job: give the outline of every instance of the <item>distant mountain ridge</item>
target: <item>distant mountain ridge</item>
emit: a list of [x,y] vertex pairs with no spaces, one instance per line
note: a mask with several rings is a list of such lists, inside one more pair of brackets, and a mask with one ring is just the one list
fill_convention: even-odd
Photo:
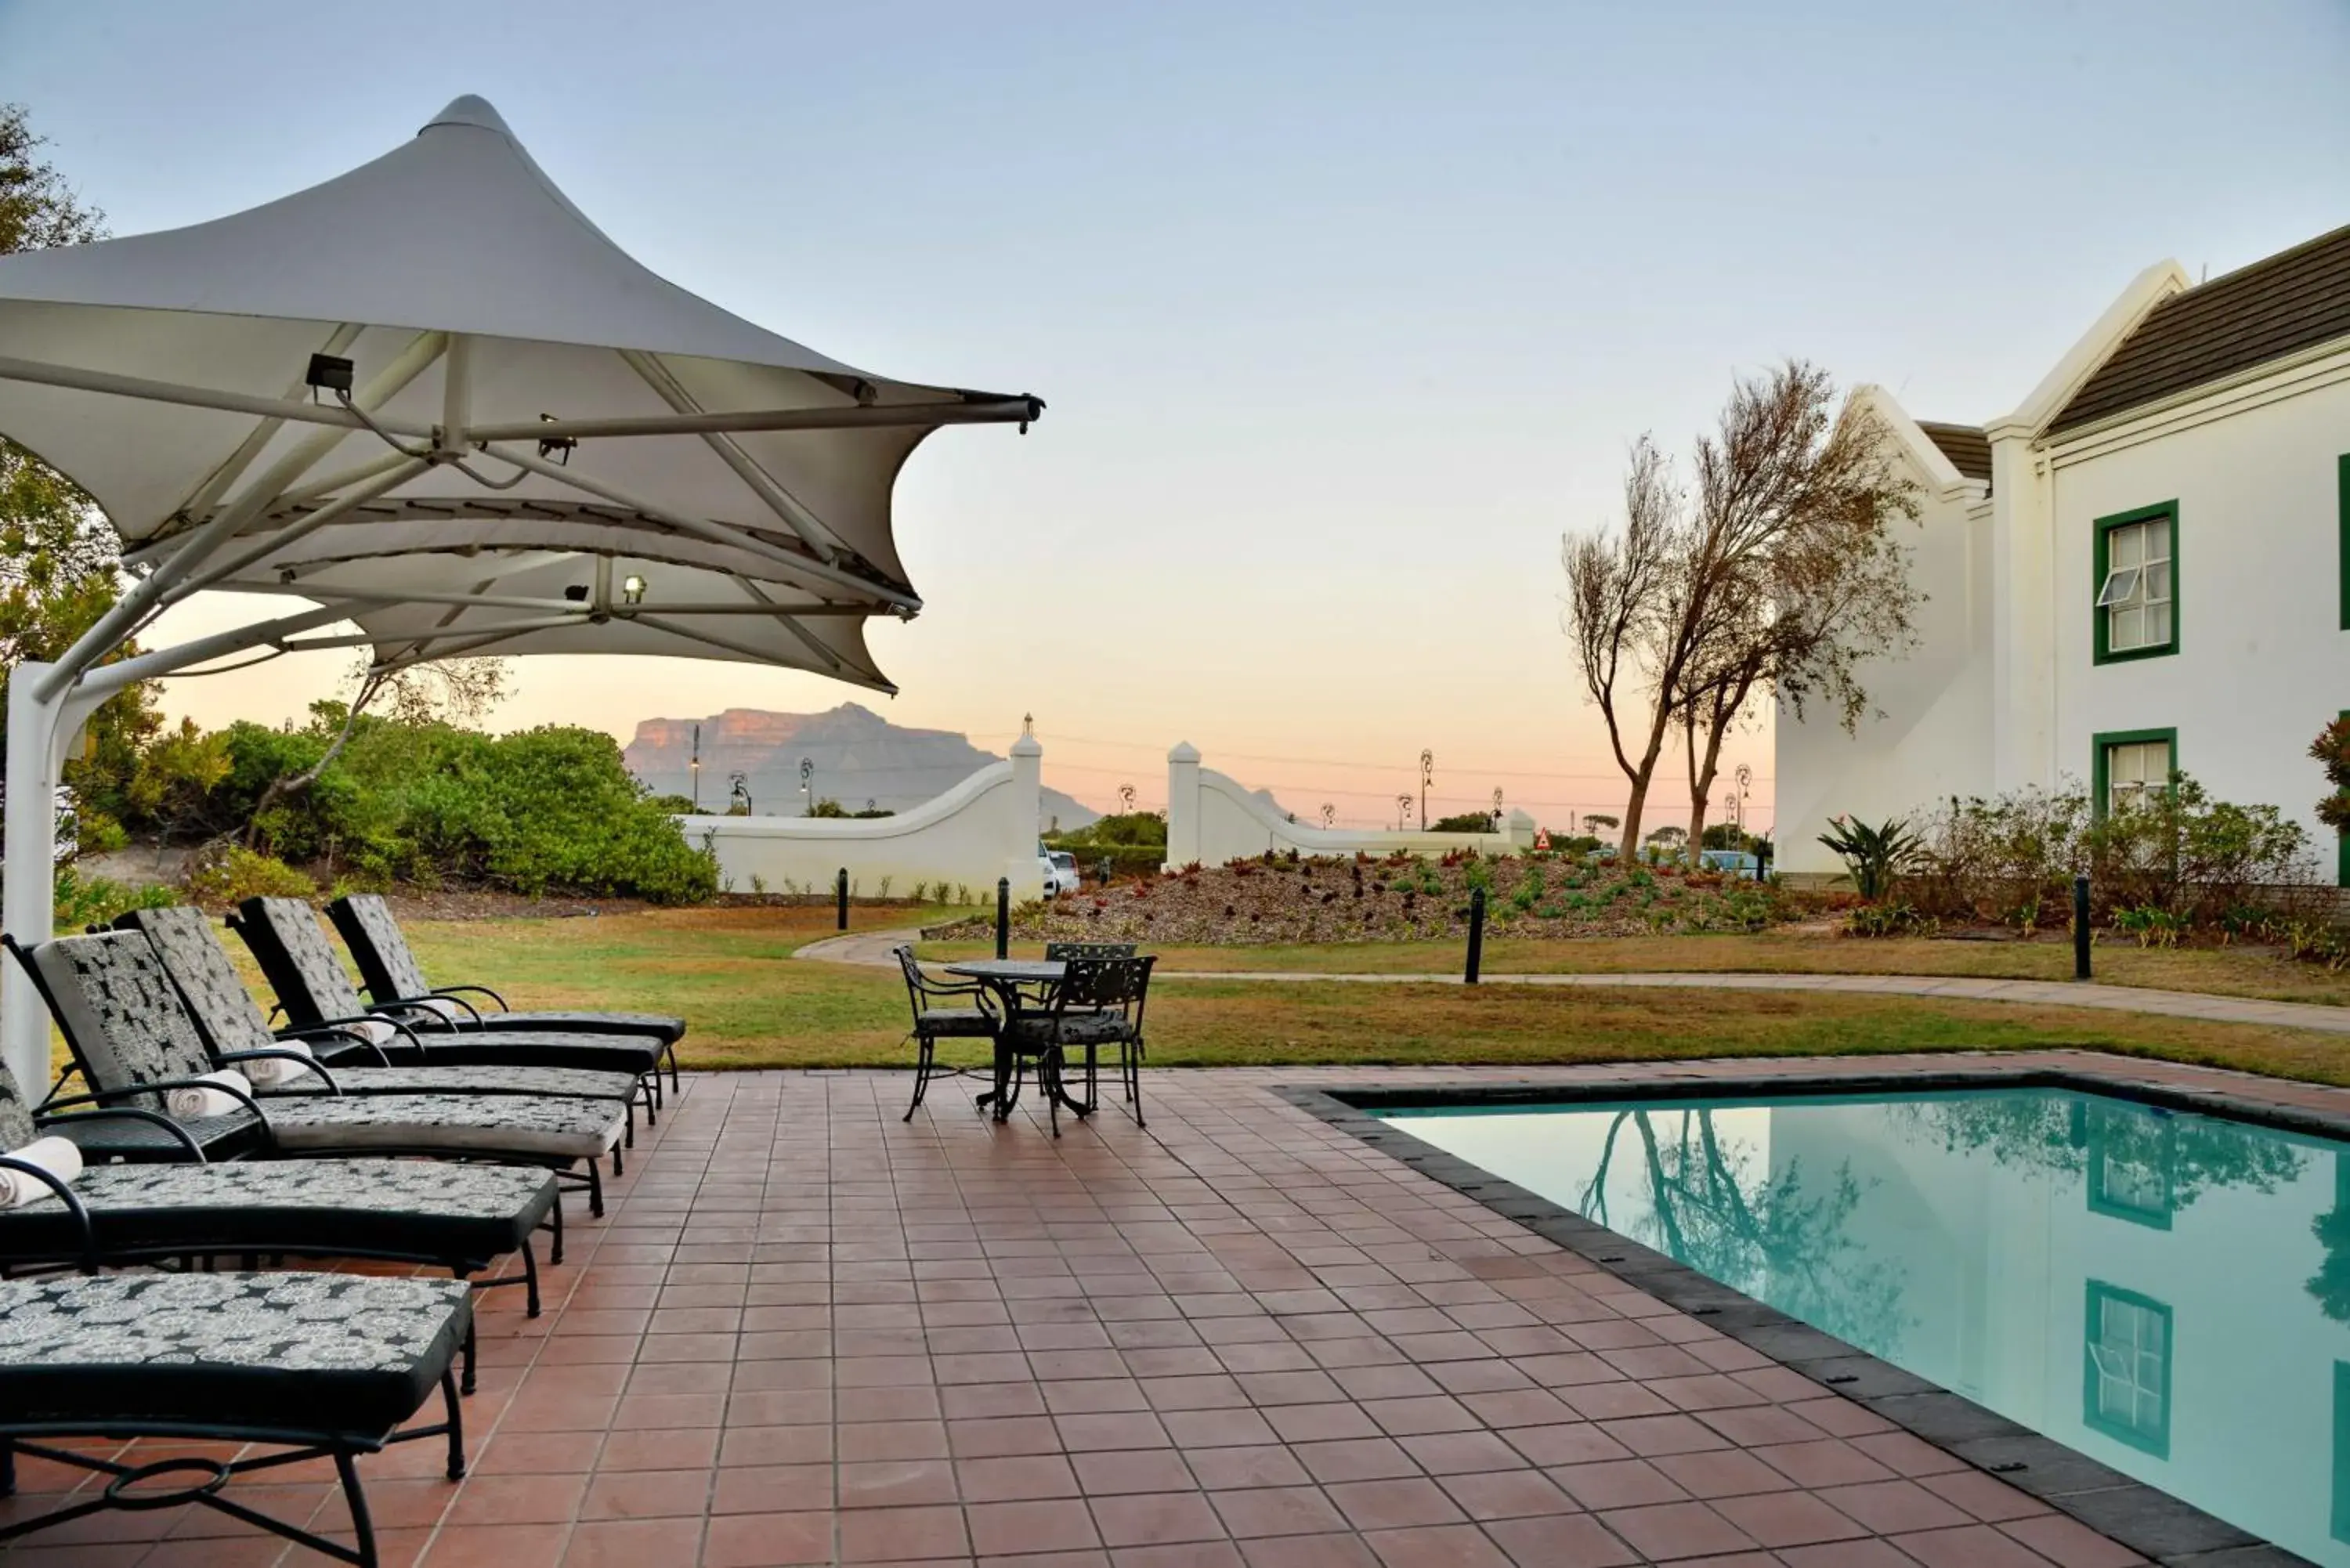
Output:
[[[700,804],[706,812],[724,811],[733,773],[743,773],[756,815],[799,815],[806,807],[799,771],[803,757],[813,764],[815,797],[835,799],[850,811],[875,806],[900,812],[934,797],[1002,757],[976,747],[960,732],[899,727],[856,702],[845,702],[831,710],[808,715],[733,708],[701,720],[658,718],[641,721],[623,753],[628,768],[657,794],[692,794],[693,728],[702,726]],[[1049,788],[1042,792],[1042,815],[1066,830],[1089,824],[1100,815],[1067,794]]]

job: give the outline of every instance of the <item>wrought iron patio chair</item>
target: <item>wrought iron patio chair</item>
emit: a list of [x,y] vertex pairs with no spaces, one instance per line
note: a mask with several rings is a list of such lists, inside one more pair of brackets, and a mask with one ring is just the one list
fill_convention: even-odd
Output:
[[1003,1041],[1016,1074],[1021,1061],[1035,1059],[1040,1086],[1047,1092],[1054,1134],[1058,1137],[1057,1109],[1066,1075],[1067,1054],[1077,1047],[1085,1051],[1087,1096],[1077,1114],[1088,1116],[1098,1106],[1098,1053],[1106,1044],[1118,1047],[1120,1078],[1139,1126],[1144,1125],[1139,1075],[1142,1051],[1142,1016],[1154,958],[1076,958],[1066,961],[1065,973],[1042,1008],[1019,1011],[1006,1020]]
[[[929,1079],[941,1071],[957,1074],[958,1069],[939,1069],[934,1059],[938,1040],[951,1038],[998,1039],[1002,1024],[984,987],[976,981],[951,983],[936,980],[923,972],[909,944],[892,950],[901,968],[912,1013],[910,1035],[917,1043],[916,1080],[909,1110],[901,1120],[910,1122],[923,1101]],[[954,1005],[967,1000],[973,1005]]]

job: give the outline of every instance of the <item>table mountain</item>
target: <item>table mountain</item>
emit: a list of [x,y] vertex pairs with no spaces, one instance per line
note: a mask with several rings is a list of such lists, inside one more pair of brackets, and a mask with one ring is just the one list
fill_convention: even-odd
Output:
[[[733,773],[743,772],[757,815],[798,815],[806,808],[799,772],[803,757],[813,763],[815,797],[835,799],[852,812],[868,805],[900,812],[936,796],[978,770],[1003,758],[975,747],[962,732],[899,727],[854,701],[808,715],[733,708],[701,720],[656,718],[641,721],[623,756],[629,770],[657,794],[691,794],[694,727],[701,725],[701,803],[705,812],[724,810]],[[1048,788],[1042,792],[1042,815],[1066,830],[1091,823],[1099,815],[1066,794]]]

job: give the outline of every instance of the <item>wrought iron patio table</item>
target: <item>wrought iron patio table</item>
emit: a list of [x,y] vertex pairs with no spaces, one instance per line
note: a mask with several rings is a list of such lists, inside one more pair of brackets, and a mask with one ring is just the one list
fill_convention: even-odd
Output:
[[[1024,986],[1046,990],[1058,985],[1066,975],[1066,965],[1059,961],[1008,960],[975,960],[941,965],[945,973],[979,981],[1000,998],[1006,1022],[1024,1009],[1021,991]],[[994,1088],[975,1097],[977,1106],[1000,1104],[1008,1111],[1012,1087],[1013,1059],[1007,1054],[999,1058]],[[1090,1114],[1092,1106],[1067,1095],[1057,1070],[1048,1075],[1040,1066],[1039,1084],[1065,1107],[1081,1116]]]

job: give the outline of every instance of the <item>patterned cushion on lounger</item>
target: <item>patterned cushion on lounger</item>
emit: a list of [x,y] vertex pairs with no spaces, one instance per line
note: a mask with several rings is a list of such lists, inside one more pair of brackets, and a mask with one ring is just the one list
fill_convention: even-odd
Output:
[[255,897],[239,905],[234,925],[247,942],[291,1022],[303,1027],[327,1020],[357,1016],[367,1012],[366,1002],[338,960],[308,903],[296,898]]
[[[380,1003],[432,995],[433,988],[412,954],[389,906],[379,894],[351,894],[329,902],[328,912],[357,963],[368,992]],[[674,1016],[638,1012],[582,1012],[560,1010],[518,1012],[484,1009],[480,1026],[501,1030],[643,1033],[674,1043],[685,1031],[684,1020]],[[461,1006],[452,1010],[461,1027],[473,1023],[473,1015]],[[486,1000],[468,995],[466,1002]]]
[[[86,1168],[73,1187],[92,1220],[102,1251],[129,1251],[175,1247],[241,1247],[326,1256],[374,1252],[437,1257],[471,1269],[520,1247],[556,1202],[556,1179],[546,1170],[524,1167],[369,1158],[102,1166]],[[50,1198],[0,1213],[0,1259],[71,1255],[78,1234],[57,1199]]]
[[624,1108],[613,1102],[557,1097],[437,1095],[391,1095],[359,1096],[293,1096],[271,1103],[268,1122],[279,1147],[291,1151],[394,1149],[407,1151],[505,1153],[539,1158],[591,1158],[610,1150],[623,1133]]
[[451,1365],[471,1320],[470,1289],[463,1282],[331,1274],[185,1273],[69,1277],[0,1282],[0,1407],[15,1420],[99,1424],[128,1419],[318,1430],[379,1439],[417,1410]]
[[276,1043],[265,1015],[241,980],[204,913],[192,906],[131,911],[117,920],[118,928],[143,932],[152,944],[167,973],[182,992],[198,1027],[214,1052],[225,1053],[271,1048]]
[[[134,930],[58,938],[33,949],[32,959],[59,1012],[59,1021],[95,1088],[109,1090],[197,1077],[215,1070],[210,1056],[149,938]],[[161,1111],[161,1095],[141,1095],[124,1102]]]
[[[398,1065],[388,1067],[338,1064],[328,1067],[335,1085],[348,1096],[398,1094],[547,1095],[626,1102],[638,1093],[638,1079],[631,1075],[572,1068],[480,1064]],[[329,1093],[327,1081],[315,1074],[305,1074],[259,1091],[265,1099],[286,1095],[310,1095]]]

